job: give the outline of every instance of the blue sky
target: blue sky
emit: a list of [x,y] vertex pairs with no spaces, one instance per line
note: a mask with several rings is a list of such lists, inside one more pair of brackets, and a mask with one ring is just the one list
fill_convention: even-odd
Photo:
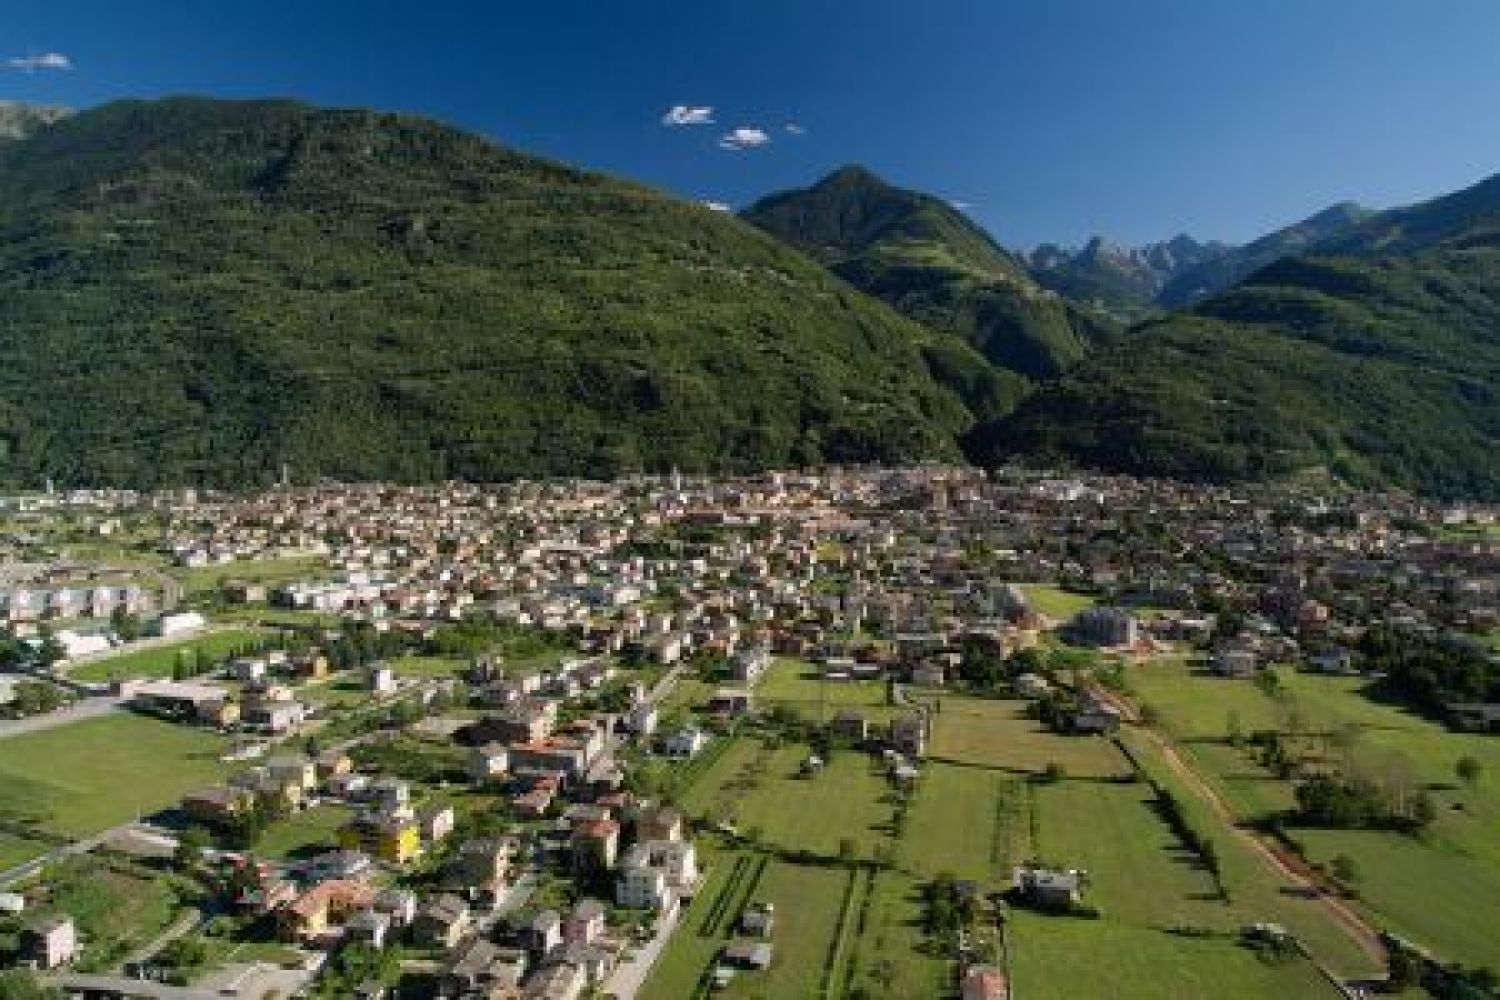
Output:
[[[0,9],[4,97],[86,106],[119,97],[187,93],[233,96],[293,96],[320,103],[405,109],[449,120],[514,146],[738,207],[773,189],[804,184],[840,164],[860,161],[893,181],[958,200],[1005,243],[1077,242],[1095,232],[1132,243],[1182,232],[1242,241],[1346,198],[1381,207],[1426,198],[1500,171],[1500,3],[1495,0],[970,0],[632,0],[301,0],[7,0]],[[712,109],[712,124],[663,126],[662,114],[675,106]]]

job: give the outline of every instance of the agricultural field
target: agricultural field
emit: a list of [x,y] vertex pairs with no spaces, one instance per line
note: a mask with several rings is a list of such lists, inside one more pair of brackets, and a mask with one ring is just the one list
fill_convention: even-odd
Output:
[[1025,717],[1025,702],[948,696],[938,699],[929,756],[940,762],[983,767],[1015,774],[1039,773],[1055,762],[1073,777],[1107,777],[1127,773],[1127,763],[1107,741],[1092,737],[1062,737],[1048,731],[1039,721]]
[[[1252,818],[1284,813],[1294,806],[1292,786],[1258,765],[1249,749],[1235,748],[1228,743],[1228,711],[1235,711],[1245,732],[1264,727],[1284,732],[1294,721],[1302,735],[1296,744],[1316,756],[1336,737],[1351,744],[1351,754],[1366,767],[1403,775],[1429,792],[1436,806],[1436,819],[1419,838],[1388,831],[1288,830],[1311,862],[1330,864],[1336,859],[1353,864],[1360,906],[1377,926],[1387,927],[1451,960],[1492,965],[1497,954],[1490,931],[1500,916],[1500,740],[1456,732],[1397,707],[1372,700],[1363,693],[1364,680],[1278,671],[1286,695],[1274,699],[1250,683],[1192,674],[1182,664],[1153,664],[1132,672],[1132,687],[1159,711],[1163,726],[1175,735],[1187,759],[1218,788],[1238,814]],[[1455,763],[1467,754],[1482,762],[1483,776],[1471,788],[1455,777]]]
[[221,779],[230,769],[218,759],[228,744],[223,738],[205,731],[124,713],[7,739],[0,754],[0,814],[12,817],[35,817],[41,829],[70,837],[89,835],[172,805],[186,792]]
[[232,628],[211,632],[189,640],[165,643],[88,662],[67,672],[72,679],[87,683],[129,678],[169,678],[182,656],[196,656],[200,650],[216,660],[220,660],[252,645],[262,633],[249,628]]
[[[1155,810],[1149,785],[1069,780],[1036,788],[1033,851],[1049,863],[1087,870],[1086,901],[1101,910],[1100,920],[1046,916],[1023,910],[1015,911],[1012,946],[1014,989],[1030,997],[1069,998],[1082,996],[1255,998],[1264,996],[1337,997],[1306,962],[1272,965],[1236,943],[1235,935],[1248,916],[1218,897],[1216,882],[1197,856],[1183,846]],[[1214,933],[1201,939],[1168,933],[1180,926]]]
[[776,658],[755,688],[756,699],[763,707],[782,706],[795,710],[806,719],[817,720],[824,709],[829,719],[842,709],[857,709],[873,722],[885,721],[901,712],[900,708],[887,704],[885,681],[823,681],[821,667],[800,659]]
[[786,743],[778,746],[753,738],[735,739],[694,783],[682,801],[683,808],[693,815],[705,815],[733,823],[743,833],[755,833],[764,844],[787,850],[804,850],[827,857],[836,856],[844,839],[850,841],[856,857],[872,859],[876,846],[887,836],[892,813],[889,782],[868,755],[851,751],[837,752],[820,773],[801,777],[800,767],[811,751],[805,744]]

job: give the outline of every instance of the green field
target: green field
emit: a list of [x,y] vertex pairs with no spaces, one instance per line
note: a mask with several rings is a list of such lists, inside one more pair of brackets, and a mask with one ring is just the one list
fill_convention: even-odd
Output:
[[314,581],[327,578],[330,572],[327,560],[321,557],[295,557],[276,559],[240,560],[200,567],[170,569],[168,573],[179,581],[188,595],[216,592],[228,581],[240,581],[270,585],[302,580]]
[[320,805],[274,823],[254,846],[256,855],[278,860],[296,860],[315,856],[337,847],[336,831],[350,818],[351,812],[347,807],[332,805]]
[[52,849],[52,845],[45,841],[6,833],[0,833],[0,872],[22,864],[48,853]]
[[217,759],[227,741],[205,731],[132,715],[122,714],[4,740],[0,745],[0,814],[39,817],[43,829],[69,836],[89,835],[174,804],[185,792],[223,778],[229,768]]
[[[1030,997],[1061,998],[1096,996],[1197,998],[1207,996],[1232,998],[1337,996],[1309,964],[1297,962],[1283,966],[1269,965],[1233,941],[1234,932],[1248,918],[1236,907],[1217,898],[1214,881],[1195,856],[1183,848],[1152,808],[1152,793],[1147,785],[1067,781],[1038,788],[1036,795],[1036,854],[1050,863],[1081,868],[1090,873],[1085,899],[1102,910],[1101,920],[1044,916],[1018,909],[1014,919],[1015,991]],[[1166,932],[1176,926],[1196,926],[1224,933],[1222,937],[1192,940]]]
[[776,658],[755,689],[756,698],[765,707],[777,705],[791,708],[808,720],[817,720],[824,712],[829,720],[841,709],[856,709],[872,722],[883,722],[903,711],[886,703],[886,685],[884,681],[823,681],[821,667],[803,660]]
[[737,739],[697,781],[681,803],[691,813],[730,820],[744,833],[755,832],[763,843],[790,850],[804,849],[828,857],[836,855],[843,840],[850,840],[858,857],[872,858],[875,847],[886,837],[892,809],[885,799],[889,791],[888,781],[866,754],[851,751],[837,752],[820,773],[807,777],[799,776],[800,765],[811,752],[806,745],[789,743],[777,747],[749,738]]
[[413,655],[398,657],[389,662],[397,675],[401,677],[426,678],[440,678],[451,679],[466,669],[467,663],[463,659]]
[[[1388,927],[1450,959],[1494,966],[1500,958],[1489,931],[1500,915],[1500,740],[1452,731],[1400,708],[1375,701],[1362,694],[1365,681],[1280,671],[1288,697],[1274,700],[1247,681],[1224,680],[1192,673],[1181,662],[1148,665],[1132,672],[1132,687],[1160,712],[1163,726],[1174,735],[1193,765],[1216,785],[1239,814],[1252,817],[1282,812],[1294,806],[1291,785],[1260,767],[1250,752],[1227,744],[1228,712],[1236,712],[1245,731],[1263,727],[1285,731],[1294,717],[1300,729],[1299,745],[1316,754],[1324,747],[1327,734],[1343,733],[1354,741],[1352,755],[1365,766],[1406,774],[1430,790],[1438,816],[1420,839],[1385,831],[1333,831],[1292,829],[1291,836],[1306,849],[1310,861],[1326,863],[1341,855],[1353,860],[1359,872],[1359,904],[1377,925]],[[1486,776],[1473,788],[1461,786],[1453,773],[1456,760],[1467,753],[1481,760]]]
[[1039,773],[1052,763],[1060,764],[1071,777],[1103,777],[1124,774],[1128,769],[1124,760],[1106,740],[1092,737],[1062,737],[1048,731],[1040,722],[1024,717],[1025,703],[949,696],[940,699],[929,756],[938,761],[984,767],[1016,774]]
[[1019,586],[1034,610],[1049,617],[1060,621],[1068,619],[1083,610],[1096,604],[1098,600],[1093,596],[1075,593],[1051,585],[1041,584],[1020,584]]
[[160,645],[134,652],[129,652],[89,662],[69,671],[69,676],[80,682],[98,682],[129,678],[169,678],[182,653],[194,655],[201,649],[218,661],[255,642],[259,633],[251,629],[235,628],[205,634],[197,638]]

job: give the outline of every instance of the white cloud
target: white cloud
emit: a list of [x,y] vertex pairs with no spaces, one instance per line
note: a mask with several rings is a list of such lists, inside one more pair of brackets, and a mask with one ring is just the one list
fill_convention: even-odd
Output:
[[748,127],[739,127],[719,138],[718,145],[722,148],[732,150],[743,150],[755,148],[767,144],[771,141],[770,137],[762,128]]
[[721,201],[709,200],[704,200],[703,205],[709,209],[716,212],[727,213],[732,212],[732,207],[727,203]]
[[800,124],[795,122],[789,122],[784,125],[784,131],[789,134],[798,136],[806,134],[806,128]]
[[713,124],[713,108],[705,106],[696,107],[683,105],[675,105],[662,116],[661,123],[667,127],[686,126],[697,126]]
[[64,71],[73,69],[72,60],[66,55],[55,52],[51,52],[10,58],[5,62],[9,68],[27,73],[32,73],[42,70],[59,70]]
[[973,203],[968,201],[956,199],[949,199],[950,206],[961,211],[965,211],[973,207]]

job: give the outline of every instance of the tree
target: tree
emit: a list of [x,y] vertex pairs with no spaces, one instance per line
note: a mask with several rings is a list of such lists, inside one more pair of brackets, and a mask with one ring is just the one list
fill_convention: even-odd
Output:
[[191,870],[202,860],[204,853],[211,845],[211,839],[205,830],[197,826],[186,829],[179,837],[175,855],[176,863],[185,870]]
[[143,628],[139,616],[131,613],[122,605],[117,605],[111,613],[110,619],[112,631],[123,641],[132,641],[140,638],[143,633]]
[[838,849],[838,855],[841,861],[847,862],[853,859],[855,851],[855,845],[853,840],[849,838],[843,838],[839,840]]
[[1467,754],[1460,757],[1455,764],[1455,773],[1466,785],[1473,786],[1477,785],[1483,775],[1483,766],[1480,760],[1472,755]]
[[63,704],[64,698],[60,691],[50,683],[39,681],[24,681],[17,684],[13,691],[12,707],[17,714],[24,717],[46,714],[55,710]]
[[1243,745],[1245,738],[1241,717],[1238,710],[1231,709],[1226,715],[1226,729],[1228,741],[1231,745],[1237,748]]
[[46,626],[42,626],[39,631],[40,642],[35,655],[37,663],[44,669],[48,669],[66,657],[66,648],[58,641],[50,628]]
[[1341,883],[1352,885],[1360,881],[1361,872],[1357,862],[1351,857],[1346,854],[1339,854],[1330,861],[1330,870],[1334,878]]

